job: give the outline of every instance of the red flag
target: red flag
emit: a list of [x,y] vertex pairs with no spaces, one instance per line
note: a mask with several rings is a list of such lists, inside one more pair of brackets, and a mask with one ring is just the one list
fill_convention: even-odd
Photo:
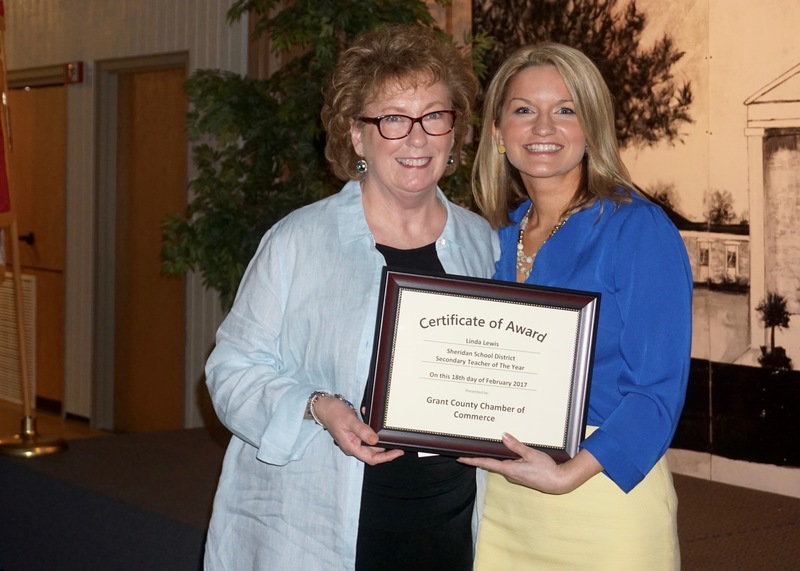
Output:
[[2,97],[2,101],[0,101],[0,112],[3,116],[0,120],[3,128],[0,131],[0,214],[10,212],[11,208],[9,180],[7,166],[7,132],[8,126],[6,120],[7,116],[6,112],[7,106],[6,96],[7,90],[4,38],[5,24],[5,17],[3,0],[0,0],[0,90]]
[[0,213],[8,212],[11,210],[9,185],[6,165],[5,140],[4,133],[0,130]]

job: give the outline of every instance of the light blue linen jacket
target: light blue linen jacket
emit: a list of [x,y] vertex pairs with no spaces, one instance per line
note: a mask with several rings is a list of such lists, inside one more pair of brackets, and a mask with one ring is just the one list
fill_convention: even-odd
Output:
[[[329,434],[303,416],[308,397],[315,389],[340,393],[359,404],[364,391],[371,359],[383,258],[377,250],[363,211],[359,182],[351,181],[337,194],[291,213],[267,232],[245,274],[232,309],[217,332],[217,343],[206,364],[207,383],[217,415],[232,432],[214,503],[205,556],[206,569],[283,569],[346,570],[354,567],[363,470],[363,463],[339,451]],[[487,222],[477,215],[451,203],[437,190],[447,210],[447,223],[436,244],[437,254],[447,273],[489,278],[499,255],[498,239]]]

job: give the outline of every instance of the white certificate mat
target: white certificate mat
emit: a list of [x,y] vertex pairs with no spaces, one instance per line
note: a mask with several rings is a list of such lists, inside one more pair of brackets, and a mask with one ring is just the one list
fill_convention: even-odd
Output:
[[471,278],[455,278],[384,270],[384,284],[378,319],[371,385],[370,424],[378,433],[382,443],[413,450],[451,454],[507,457],[511,453],[500,444],[502,432],[509,432],[526,444],[544,450],[560,460],[573,456],[583,435],[599,294],[542,288]]

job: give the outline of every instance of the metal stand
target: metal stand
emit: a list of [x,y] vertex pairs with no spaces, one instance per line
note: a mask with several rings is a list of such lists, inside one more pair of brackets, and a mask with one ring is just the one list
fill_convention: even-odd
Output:
[[43,435],[38,434],[36,427],[36,419],[31,416],[25,416],[21,421],[21,429],[19,434],[9,438],[4,438],[0,439],[0,455],[20,457],[26,458],[61,452],[67,450],[68,446],[65,440],[59,437]]
[[19,259],[18,232],[16,217],[13,217],[10,226],[10,245],[12,261],[12,269],[14,278],[15,302],[19,343],[20,365],[23,399],[23,417],[21,421],[21,430],[19,434],[12,437],[0,438],[0,455],[23,457],[32,457],[64,451],[68,448],[66,441],[58,437],[38,435],[36,428],[36,422],[32,411],[27,358],[27,346],[25,334],[21,272]]

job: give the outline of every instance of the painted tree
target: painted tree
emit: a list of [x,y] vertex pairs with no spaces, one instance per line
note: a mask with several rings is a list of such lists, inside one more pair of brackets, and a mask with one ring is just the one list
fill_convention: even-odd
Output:
[[762,366],[777,369],[791,369],[791,360],[787,356],[784,348],[775,346],[775,329],[788,327],[790,319],[790,314],[787,308],[787,301],[785,297],[775,292],[768,292],[765,298],[756,306],[765,327],[770,329],[770,346],[761,348],[762,354],[759,361]]
[[494,37],[496,44],[487,55],[486,62],[489,78],[509,54],[521,46],[544,41],[556,41],[579,49],[595,62],[603,75],[615,100],[617,133],[621,146],[638,145],[652,145],[661,141],[680,141],[680,125],[691,122],[689,111],[692,101],[691,83],[677,85],[671,69],[685,54],[676,48],[672,39],[666,35],[649,48],[641,47],[641,34],[646,24],[646,16],[638,11],[633,1],[620,8],[617,0],[523,0],[504,3],[484,0],[473,2],[473,29]]
[[787,308],[787,301],[785,297],[775,292],[768,292],[765,298],[757,305],[756,310],[759,312],[765,327],[770,329],[770,351],[775,350],[775,329],[788,327],[790,319],[790,315]]
[[652,200],[663,208],[668,211],[677,209],[679,198],[674,183],[657,182],[647,189],[648,194]]
[[723,225],[732,223],[735,219],[735,214],[733,208],[733,198],[730,191],[713,190],[706,195],[703,215],[706,221],[711,225]]

